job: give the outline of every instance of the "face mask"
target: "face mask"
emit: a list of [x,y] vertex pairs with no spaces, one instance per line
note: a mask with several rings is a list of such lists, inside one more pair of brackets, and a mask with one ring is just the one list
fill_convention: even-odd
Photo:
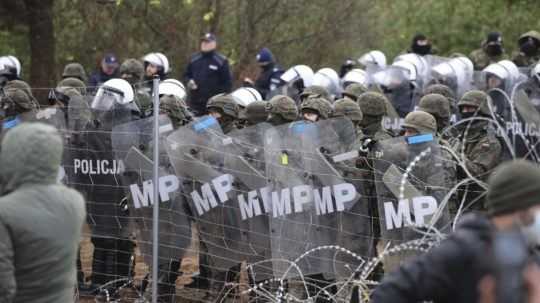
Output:
[[534,216],[534,221],[529,225],[521,227],[521,229],[523,233],[527,239],[528,243],[535,246],[540,244],[540,212],[536,212]]
[[536,45],[532,39],[530,39],[521,45],[520,50],[527,56],[531,57],[536,55],[538,51],[538,49]]
[[412,52],[421,55],[426,55],[430,53],[431,51],[431,45],[429,44],[423,45],[413,44],[412,47]]
[[488,45],[486,48],[486,53],[490,56],[498,56],[502,54],[502,46],[497,44],[492,44],[494,45]]
[[466,113],[461,113],[462,120],[463,119],[465,119],[474,117],[477,114],[474,112],[464,112]]

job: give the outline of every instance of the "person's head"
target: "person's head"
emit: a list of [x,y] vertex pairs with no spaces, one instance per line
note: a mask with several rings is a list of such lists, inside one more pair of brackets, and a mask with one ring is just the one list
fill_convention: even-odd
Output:
[[330,99],[332,99],[330,94],[327,89],[321,86],[317,85],[312,85],[310,86],[305,88],[299,96],[300,103],[304,102],[308,97],[317,95],[325,99],[330,102],[333,101]]
[[166,74],[170,73],[170,67],[169,62],[167,58],[164,54],[157,52],[153,53],[150,53],[144,56],[143,59],[145,72],[145,76],[149,78],[153,77],[153,76],[157,75],[163,80]]
[[446,97],[451,104],[456,102],[456,95],[454,91],[452,91],[452,89],[446,85],[442,84],[431,84],[424,89],[424,96],[430,94],[438,94],[443,96]]
[[160,102],[159,106],[160,114],[164,114],[168,116],[171,120],[175,129],[179,127],[187,124],[193,120],[193,116],[189,111],[184,101],[180,98],[174,95],[166,94],[160,96]]
[[380,125],[382,118],[386,113],[386,97],[380,93],[374,92],[367,92],[362,94],[358,97],[357,101],[364,115],[361,122],[361,126],[365,127],[376,124]]
[[488,186],[486,208],[491,220],[499,230],[506,230],[518,227],[523,229],[527,237],[536,244],[540,244],[540,211],[540,167],[535,163],[525,160],[519,159],[506,162],[498,166],[493,172],[488,180]]
[[311,95],[302,102],[300,107],[301,111],[302,118],[306,121],[312,122],[316,122],[320,120],[328,119],[332,112],[332,105],[329,101],[318,95]]
[[266,105],[266,110],[268,113],[267,123],[268,122],[275,126],[294,121],[298,118],[298,109],[296,104],[293,99],[287,96],[283,95],[276,95],[270,99]]
[[347,85],[343,93],[343,98],[348,98],[354,101],[357,101],[358,97],[362,94],[368,91],[367,87],[359,83],[352,83],[348,85]]
[[274,57],[272,53],[269,49],[265,47],[260,50],[256,56],[256,60],[259,66],[265,66],[269,64],[274,62]]
[[335,102],[334,105],[333,117],[347,117],[356,125],[360,124],[363,118],[363,114],[358,103],[348,98],[343,98],[345,99],[340,99]]
[[486,52],[489,56],[493,56],[493,57],[501,55],[504,51],[503,46],[503,41],[501,33],[497,32],[490,32],[487,36],[483,46]]
[[491,102],[491,98],[484,92],[476,90],[466,92],[458,103],[458,107],[461,114],[462,118],[468,118],[472,117],[476,115],[486,116],[490,116],[489,103]]
[[87,78],[85,70],[83,66],[79,63],[70,63],[65,66],[62,76],[62,78],[76,78],[86,83],[87,79]]
[[428,38],[424,35],[422,34],[416,34],[413,38],[411,44],[411,51],[419,55],[426,55],[431,53],[431,43]]
[[41,184],[46,185],[56,183],[62,159],[63,145],[62,139],[54,127],[40,123],[22,123],[9,131],[2,141],[2,148],[0,154],[2,189],[3,194],[12,191],[25,184]]
[[115,55],[111,53],[107,53],[103,58],[101,62],[101,69],[104,74],[109,75],[109,76],[114,74],[119,66],[118,60],[117,59]]
[[2,109],[4,117],[13,117],[19,114],[32,111],[36,111],[39,107],[38,103],[33,96],[29,85],[25,82],[21,80],[14,80],[7,83],[3,90],[3,95],[0,100],[1,109]]
[[217,47],[217,39],[215,35],[211,33],[207,33],[201,38],[200,50],[204,53],[208,53],[214,51]]
[[206,107],[210,116],[214,117],[220,124],[222,128],[225,128],[232,124],[238,118],[240,110],[233,97],[229,95],[225,94],[218,94],[209,99]]
[[128,82],[132,85],[136,84],[142,81],[145,73],[145,70],[143,65],[140,61],[136,59],[131,58],[125,60],[120,67],[120,77]]
[[267,105],[267,101],[254,101],[246,106],[245,111],[245,116],[247,121],[249,125],[253,125],[264,122],[266,121],[268,117],[268,113],[266,109]]
[[522,34],[518,40],[518,45],[520,49],[520,52],[529,57],[537,56],[540,48],[540,34],[536,31],[529,31],[529,32]]
[[406,115],[403,125],[404,135],[407,136],[413,136],[423,134],[435,134],[437,130],[437,124],[435,118],[430,114],[426,112],[422,111],[414,111]]
[[439,94],[429,94],[422,97],[419,102],[418,106],[418,110],[426,112],[432,115],[436,120],[439,133],[443,129],[449,125],[450,117],[450,105],[449,100],[445,97]]
[[81,96],[86,94],[86,84],[82,81],[77,78],[73,78],[69,77],[69,78],[62,79],[59,83],[58,81],[57,87],[69,87],[78,90]]

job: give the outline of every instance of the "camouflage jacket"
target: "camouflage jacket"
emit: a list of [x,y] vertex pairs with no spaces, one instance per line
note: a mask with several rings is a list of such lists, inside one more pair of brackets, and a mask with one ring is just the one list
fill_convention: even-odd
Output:
[[540,54],[532,57],[527,56],[521,52],[515,50],[512,54],[512,61],[519,67],[533,67],[533,65],[537,63],[540,59]]
[[508,59],[508,54],[504,53],[498,56],[494,56],[492,57],[487,54],[482,47],[481,49],[474,50],[469,56],[474,65],[474,70],[482,70],[490,64],[506,59]]

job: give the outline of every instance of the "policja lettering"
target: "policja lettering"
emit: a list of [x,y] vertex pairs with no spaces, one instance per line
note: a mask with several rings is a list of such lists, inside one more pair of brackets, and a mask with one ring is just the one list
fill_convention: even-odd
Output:
[[94,175],[112,175],[119,174],[124,171],[124,163],[120,160],[100,160],[74,159],[73,165],[75,174]]

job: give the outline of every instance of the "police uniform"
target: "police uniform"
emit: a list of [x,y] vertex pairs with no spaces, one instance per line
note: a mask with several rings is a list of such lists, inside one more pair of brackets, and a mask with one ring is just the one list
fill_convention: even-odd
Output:
[[230,71],[228,59],[224,55],[214,52],[199,52],[192,57],[184,75],[186,83],[192,80],[197,84],[197,89],[189,91],[190,95],[189,103],[190,107],[196,115],[202,115],[207,113],[206,106],[207,102],[211,97],[220,93],[227,93],[231,91],[232,83],[232,76]]
[[280,77],[284,72],[280,67],[273,63],[271,63],[265,66],[264,66],[261,73],[255,82],[255,87],[260,93],[264,100],[266,99],[268,92],[278,87],[281,83]]

